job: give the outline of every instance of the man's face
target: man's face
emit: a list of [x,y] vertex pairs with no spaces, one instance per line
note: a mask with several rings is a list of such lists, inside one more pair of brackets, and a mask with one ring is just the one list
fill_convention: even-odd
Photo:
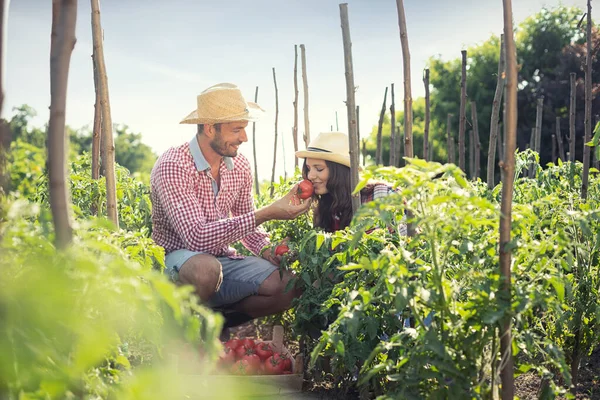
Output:
[[241,144],[248,141],[245,129],[248,125],[248,121],[237,121],[239,122],[221,123],[220,130],[215,130],[215,133],[210,143],[211,148],[219,155],[225,157],[233,157],[237,156],[238,149]]

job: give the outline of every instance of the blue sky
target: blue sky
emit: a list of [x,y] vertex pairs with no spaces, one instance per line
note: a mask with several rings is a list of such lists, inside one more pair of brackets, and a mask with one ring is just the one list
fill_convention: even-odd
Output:
[[[344,62],[338,0],[104,0],[100,4],[113,123],[127,123],[133,131],[142,133],[144,141],[158,153],[191,139],[195,127],[177,123],[195,107],[196,95],[207,87],[220,82],[232,82],[240,86],[247,99],[253,99],[255,87],[259,86],[258,103],[268,111],[256,125],[260,179],[270,179],[273,156],[275,97],[272,68],[276,70],[279,99],[279,146],[277,175],[284,173],[283,159],[288,173],[293,169],[293,147],[291,137],[294,91],[293,83],[294,43],[306,45],[310,127],[311,136],[336,126],[336,111],[340,130],[347,132]],[[441,55],[444,59],[459,58],[461,50],[503,32],[502,0],[404,0],[411,57],[413,98],[423,96],[422,72],[431,56]],[[367,134],[376,125],[385,87],[395,82],[397,109],[401,109],[403,70],[395,0],[348,0],[357,103],[360,107],[360,131]],[[26,103],[38,110],[35,125],[42,126],[47,120],[50,101],[49,60],[51,0],[12,0],[9,7],[6,71],[6,100],[2,114],[10,118],[13,107]],[[78,1],[77,45],[72,55],[68,88],[67,123],[76,129],[93,121],[94,91],[91,58],[92,47],[90,1]],[[561,5],[585,7],[585,0],[513,0],[514,18],[516,23],[545,7]],[[303,131],[303,95],[299,56],[299,132]],[[241,146],[240,151],[253,161],[250,142]],[[284,136],[285,154],[281,152],[281,136]]]

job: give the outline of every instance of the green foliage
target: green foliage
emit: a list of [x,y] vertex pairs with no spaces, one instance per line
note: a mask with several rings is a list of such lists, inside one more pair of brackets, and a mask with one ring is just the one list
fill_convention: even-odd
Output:
[[116,127],[116,136],[114,141],[115,147],[115,161],[120,165],[126,168],[133,173],[136,172],[144,172],[149,174],[157,158],[156,154],[152,151],[150,147],[143,143],[141,133],[130,132],[128,125],[120,125]]

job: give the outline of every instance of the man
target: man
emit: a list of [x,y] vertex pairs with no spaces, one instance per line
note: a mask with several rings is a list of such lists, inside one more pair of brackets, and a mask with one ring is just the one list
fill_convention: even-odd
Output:
[[[197,108],[180,123],[198,125],[197,134],[190,142],[168,150],[157,161],[151,173],[151,185],[153,232],[152,236],[156,243],[165,248],[167,271],[176,282],[194,286],[200,299],[212,308],[227,307],[242,313],[241,321],[235,321],[232,325],[254,318],[281,312],[290,307],[292,299],[301,294],[295,289],[284,291],[292,275],[286,272],[281,279],[278,267],[281,259],[271,251],[267,234],[258,227],[264,222],[276,219],[292,219],[306,212],[310,206],[310,201],[302,201],[296,197],[296,186],[286,196],[259,210],[254,209],[252,190],[253,182],[251,167],[247,159],[238,153],[239,146],[248,140],[245,127],[263,111],[257,104],[245,101],[239,89],[234,84],[222,83],[209,88],[197,96]],[[256,257],[239,256],[230,245],[240,240]]]

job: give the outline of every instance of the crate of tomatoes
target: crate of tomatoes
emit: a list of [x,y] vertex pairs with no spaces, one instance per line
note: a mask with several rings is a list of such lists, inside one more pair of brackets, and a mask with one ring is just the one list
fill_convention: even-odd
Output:
[[303,383],[303,360],[301,355],[294,357],[288,349],[283,345],[283,326],[273,326],[273,340],[267,340],[263,341],[250,338],[233,338],[224,343],[215,374],[210,376],[211,383],[217,385],[229,385],[233,380],[237,386],[247,388],[256,394],[267,395],[301,392]]

